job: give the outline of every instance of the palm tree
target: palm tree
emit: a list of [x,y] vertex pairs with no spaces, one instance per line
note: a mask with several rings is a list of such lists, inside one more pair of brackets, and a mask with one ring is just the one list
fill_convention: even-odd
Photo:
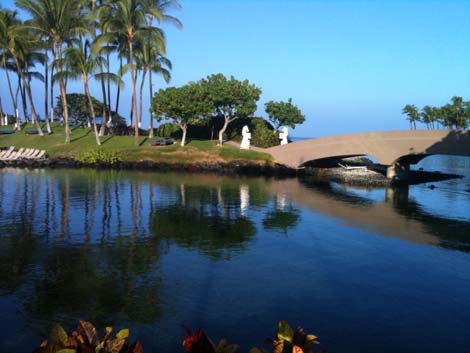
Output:
[[[149,19],[157,18],[158,21],[173,21],[176,23],[181,23],[172,17],[165,14],[166,9],[179,6],[177,1],[156,1],[134,0],[113,0],[107,5],[101,7],[100,12],[104,13],[104,16],[100,16],[106,27],[109,32],[100,34],[99,42],[109,42],[116,38],[124,38],[127,46],[127,52],[128,64],[124,67],[124,71],[130,71],[132,86],[132,116],[134,121],[135,137],[135,144],[139,145],[139,128],[137,110],[137,90],[136,86],[137,76],[135,61],[135,46],[136,42],[140,36],[147,37],[164,38],[162,30],[151,25],[150,26],[145,15],[149,15]],[[123,53],[124,49],[119,52]]]
[[30,31],[25,27],[22,24],[16,17],[16,13],[14,11],[10,25],[6,30],[6,36],[5,40],[7,45],[7,48],[15,64],[17,71],[28,97],[30,104],[33,122],[35,123],[38,134],[42,136],[44,135],[40,126],[35,108],[29,83],[26,76],[24,67],[28,53],[28,49],[33,47],[37,44],[34,41],[34,36],[32,36]]
[[10,77],[8,72],[12,70],[11,65],[8,64],[8,60],[11,56],[8,49],[9,43],[9,30],[13,25],[17,25],[20,21],[16,18],[17,14],[16,12],[0,9],[0,46],[2,61],[2,65],[5,72],[7,78],[7,82],[12,103],[14,111],[17,118],[17,129],[20,129],[20,125],[18,120],[17,107],[17,101],[15,98],[12,87]]
[[95,56],[89,52],[89,42],[85,40],[85,46],[80,42],[78,48],[76,47],[67,48],[65,53],[70,69],[68,73],[67,73],[70,77],[75,78],[81,77],[84,87],[84,91],[88,101],[90,111],[93,121],[93,127],[97,145],[101,145],[99,134],[96,123],[96,116],[92,100],[89,89],[89,82],[90,78],[101,79],[108,79],[113,81],[119,83],[120,79],[116,75],[109,73],[96,73],[96,70],[101,67],[104,62],[104,58],[99,56]]
[[132,86],[132,113],[135,123],[135,145],[139,145],[139,127],[135,117],[137,117],[136,86],[136,70],[134,62],[134,45],[136,40],[145,24],[145,17],[144,8],[140,0],[114,0],[107,6],[105,5],[100,8],[101,13],[105,12],[105,16],[101,17],[105,22],[106,28],[110,31],[101,34],[98,39],[98,43],[109,42],[118,37],[125,37],[128,50],[128,67],[130,71]]
[[428,130],[431,126],[433,127],[435,109],[432,107],[428,105],[427,105],[422,108],[420,115],[422,119],[422,120],[426,125]]
[[[142,76],[139,95],[139,102],[140,106],[139,113],[139,121],[142,122],[143,106],[142,108],[143,94],[143,90],[147,73],[149,74],[149,87],[150,101],[153,95],[152,73],[156,73],[161,75],[168,84],[171,77],[170,71],[172,66],[170,60],[163,56],[165,49],[165,40],[160,36],[152,36],[143,35],[139,41],[139,51],[137,55],[138,65],[142,71]],[[153,118],[150,116],[150,128],[149,137],[153,137]]]
[[[180,10],[181,6],[177,0],[142,0],[147,16],[147,26],[153,27],[153,20],[156,18],[159,23],[173,23],[177,28],[182,28],[182,22],[174,16],[168,15],[167,11],[174,9]],[[168,59],[164,57],[166,51],[165,48],[165,42],[164,40],[161,47],[155,47],[148,44],[148,55],[149,61],[148,65],[149,79],[149,87],[150,101],[152,100],[153,94],[152,73],[161,74],[167,84],[170,82],[171,76],[169,71],[172,67],[171,63]],[[151,139],[154,135],[154,125],[153,115],[150,118],[150,127],[149,136]]]
[[82,0],[15,0],[16,5],[31,15],[32,20],[28,21],[28,26],[40,35],[40,37],[47,38],[53,43],[53,52],[55,56],[54,65],[57,72],[64,117],[65,138],[65,142],[69,143],[71,139],[71,135],[67,105],[65,75],[61,74],[64,69],[63,46],[65,42],[70,42],[79,34],[85,34],[88,30],[82,10]]
[[405,114],[409,117],[407,118],[410,122],[410,128],[413,129],[413,128],[416,129],[416,121],[419,121],[420,115],[418,109],[415,105],[409,105],[409,104],[405,106],[402,111],[402,114]]

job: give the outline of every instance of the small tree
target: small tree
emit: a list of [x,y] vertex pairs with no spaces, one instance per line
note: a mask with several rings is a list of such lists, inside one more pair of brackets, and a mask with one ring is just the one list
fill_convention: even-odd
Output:
[[188,125],[200,123],[210,114],[211,106],[208,102],[205,91],[201,85],[196,83],[191,83],[178,88],[174,87],[170,87],[166,89],[161,89],[156,93],[152,99],[152,105],[151,109],[157,121],[167,120],[171,120],[181,128],[182,132],[181,146],[185,146]]
[[242,117],[250,117],[256,110],[257,106],[256,104],[261,94],[261,89],[255,86],[250,84],[248,80],[241,81],[237,80],[232,76],[229,80],[222,74],[215,74],[201,80],[200,83],[207,92],[208,103],[210,103],[213,116],[221,116],[224,120],[223,125],[219,132],[219,144],[223,144],[223,135],[231,122]]
[[301,124],[305,121],[305,117],[302,113],[298,107],[292,104],[292,100],[291,98],[286,102],[278,102],[270,101],[265,104],[265,110],[276,131],[282,126],[290,127],[295,130],[295,125]]

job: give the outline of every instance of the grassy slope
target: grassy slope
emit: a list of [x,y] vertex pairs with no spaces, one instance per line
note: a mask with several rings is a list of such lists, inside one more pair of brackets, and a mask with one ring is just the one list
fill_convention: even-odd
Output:
[[[178,145],[155,147],[150,145],[150,139],[142,136],[140,146],[134,146],[134,136],[106,136],[101,139],[103,149],[118,151],[123,160],[134,161],[143,161],[143,160],[174,163],[195,162],[212,162],[238,160],[245,160],[265,162],[270,162],[272,159],[270,155],[253,151],[242,151],[232,146],[225,145],[220,148],[215,141],[201,141],[197,140],[191,141],[184,147]],[[14,146],[18,148],[22,147],[46,150],[49,157],[76,157],[82,152],[98,148],[93,132],[87,128],[72,128],[72,143],[64,144],[65,138],[63,127],[59,126],[53,126],[54,134],[42,136],[25,134],[24,129],[11,135],[0,135],[0,147]],[[1,127],[6,130],[12,127]],[[27,126],[27,130],[33,126]]]

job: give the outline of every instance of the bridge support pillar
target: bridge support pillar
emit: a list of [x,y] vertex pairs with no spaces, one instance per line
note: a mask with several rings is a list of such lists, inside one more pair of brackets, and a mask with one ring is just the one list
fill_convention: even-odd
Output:
[[405,181],[409,180],[409,164],[401,163],[397,162],[387,168],[386,175],[387,179],[397,179],[401,181]]

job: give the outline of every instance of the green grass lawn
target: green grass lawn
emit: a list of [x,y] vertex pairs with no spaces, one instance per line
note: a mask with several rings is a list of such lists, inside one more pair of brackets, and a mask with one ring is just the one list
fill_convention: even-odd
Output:
[[[100,148],[119,152],[121,160],[130,161],[148,161],[177,163],[200,162],[216,162],[238,160],[247,160],[261,162],[272,162],[272,157],[268,154],[252,151],[243,151],[230,145],[218,146],[216,141],[198,140],[189,140],[186,146],[182,147],[178,144],[167,146],[151,146],[149,137],[144,136],[140,138],[140,146],[134,146],[134,136],[106,136],[101,138],[102,144]],[[71,143],[66,144],[63,126],[53,125],[53,134],[43,136],[27,134],[23,131],[35,127],[28,125],[23,130],[10,135],[0,135],[0,147],[12,146],[45,150],[50,157],[78,157],[81,152],[98,149],[92,129],[75,127],[72,128]],[[12,127],[2,127],[2,130],[12,129]]]

